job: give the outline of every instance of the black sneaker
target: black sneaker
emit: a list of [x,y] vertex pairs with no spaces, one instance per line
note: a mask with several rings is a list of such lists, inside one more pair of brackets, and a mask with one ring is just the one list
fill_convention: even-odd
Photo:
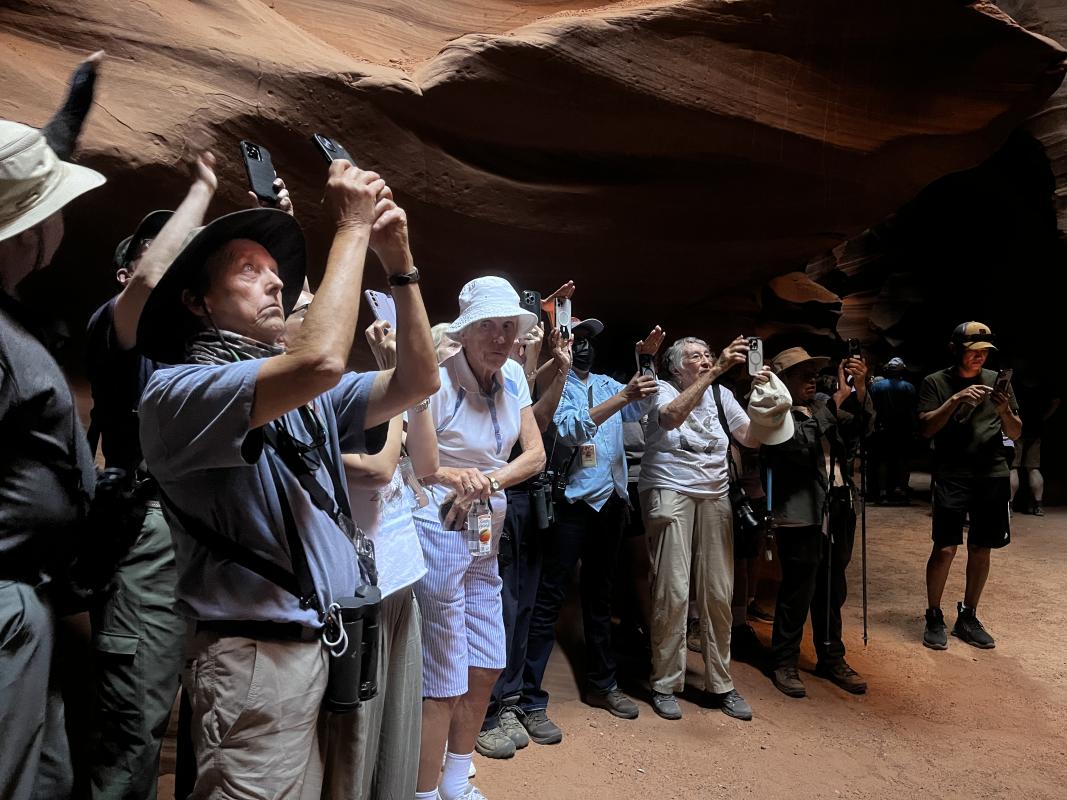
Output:
[[923,635],[923,644],[928,648],[938,650],[946,650],[948,646],[947,629],[941,609],[928,608],[926,612],[926,623]]
[[1042,503],[1034,502],[1031,508],[1031,514],[1035,516],[1045,516],[1045,512],[1043,510]]
[[806,696],[806,689],[799,676],[799,673],[795,665],[786,665],[774,669],[772,673],[772,681],[775,687],[788,696],[796,698],[801,698]]
[[563,731],[547,717],[546,709],[537,709],[528,711],[515,707],[516,716],[528,733],[530,739],[535,743],[542,745],[558,744],[563,739]]
[[952,634],[966,643],[981,649],[993,649],[995,645],[994,638],[990,636],[976,616],[975,609],[965,608],[961,601],[958,605],[958,616]]
[[640,713],[636,703],[616,688],[606,692],[590,692],[586,694],[585,701],[588,705],[608,710],[614,716],[625,719],[636,719]]

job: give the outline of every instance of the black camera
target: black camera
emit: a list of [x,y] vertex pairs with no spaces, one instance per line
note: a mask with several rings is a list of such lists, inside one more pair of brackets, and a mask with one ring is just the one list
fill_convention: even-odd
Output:
[[734,515],[735,535],[743,538],[756,536],[762,531],[763,525],[753,507],[752,502],[745,491],[738,485],[731,485],[729,496]]
[[338,647],[344,647],[339,655],[331,650],[330,665],[324,703],[327,710],[336,713],[345,713],[358,708],[361,703],[373,699],[378,693],[377,675],[381,597],[380,590],[374,586],[366,585],[356,590],[354,597],[335,599],[340,630],[332,620],[328,623],[327,636],[334,641],[340,640]]

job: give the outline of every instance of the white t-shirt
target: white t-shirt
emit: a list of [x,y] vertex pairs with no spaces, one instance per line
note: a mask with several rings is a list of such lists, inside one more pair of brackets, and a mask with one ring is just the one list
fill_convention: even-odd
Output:
[[441,388],[431,397],[429,411],[432,415],[436,428],[441,466],[478,469],[486,474],[507,464],[521,427],[521,409],[532,405],[530,391],[522,366],[509,358],[495,377],[499,387],[489,395],[483,394],[462,350],[440,366]]
[[411,508],[413,494],[404,482],[399,467],[388,484],[375,491],[349,485],[353,518],[374,544],[379,580],[378,585],[383,598],[418,581],[427,571],[420,542],[415,529]]
[[[683,423],[675,430],[666,430],[659,425],[659,410],[681,394],[674,384],[659,380],[659,392],[645,424],[645,447],[638,484],[639,491],[655,488],[667,488],[693,497],[718,498],[728,493],[727,453],[729,441],[719,421],[713,392],[710,387]],[[750,420],[727,388],[721,387],[721,400],[731,431],[735,431]]]

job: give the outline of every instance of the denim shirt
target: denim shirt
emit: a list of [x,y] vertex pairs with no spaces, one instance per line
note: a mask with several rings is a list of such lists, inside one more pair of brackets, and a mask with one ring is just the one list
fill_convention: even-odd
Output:
[[[612,415],[597,426],[590,417],[590,409],[608,400],[623,389],[624,385],[605,375],[589,374],[585,382],[573,370],[568,374],[562,397],[553,418],[556,436],[555,449],[563,448],[567,459],[555,458],[556,463],[566,464],[574,452],[574,457],[565,494],[568,502],[584,501],[598,512],[615,493],[624,500],[628,499],[623,423],[638,421],[647,413],[655,396],[626,405],[621,412]],[[595,447],[596,465],[583,467],[580,449],[582,444],[591,444]],[[551,451],[553,442],[547,445]]]

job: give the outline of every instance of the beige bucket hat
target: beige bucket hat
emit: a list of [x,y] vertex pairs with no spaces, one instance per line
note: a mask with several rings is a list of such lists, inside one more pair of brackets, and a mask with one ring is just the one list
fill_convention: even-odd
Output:
[[7,120],[0,120],[0,241],[8,239],[42,222],[80,195],[105,183],[104,176],[91,169],[59,160],[38,130],[23,124]]

